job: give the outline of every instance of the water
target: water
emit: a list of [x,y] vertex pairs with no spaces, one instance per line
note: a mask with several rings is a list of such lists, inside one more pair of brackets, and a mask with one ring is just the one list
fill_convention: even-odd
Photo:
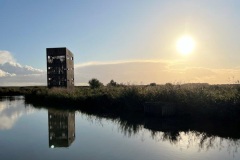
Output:
[[16,97],[0,97],[0,156],[2,160],[15,159],[15,160],[24,159],[87,159],[102,159],[106,160],[115,159],[119,159],[143,160],[148,159],[152,160],[163,159],[196,159],[206,159],[210,160],[229,159],[240,159],[239,147],[240,145],[240,136],[236,127],[230,125],[224,128],[227,125],[222,125],[222,129],[216,128],[205,128],[201,126],[197,127],[192,125],[177,127],[178,122],[165,120],[157,121],[141,116],[125,115],[120,116],[112,115],[96,115],[96,113],[82,113],[79,111],[66,111],[50,108],[38,107],[25,103],[24,97],[20,96]]

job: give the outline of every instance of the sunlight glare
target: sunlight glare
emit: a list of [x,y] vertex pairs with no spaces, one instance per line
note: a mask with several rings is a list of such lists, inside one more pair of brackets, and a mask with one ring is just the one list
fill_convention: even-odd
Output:
[[180,37],[177,42],[176,45],[177,51],[183,55],[187,55],[191,53],[194,50],[195,46],[195,42],[192,37],[188,35],[183,35],[185,36]]

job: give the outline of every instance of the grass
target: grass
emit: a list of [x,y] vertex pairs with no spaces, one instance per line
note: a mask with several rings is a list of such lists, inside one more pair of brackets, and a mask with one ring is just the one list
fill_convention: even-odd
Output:
[[72,90],[68,90],[63,88],[55,88],[49,89],[45,87],[0,87],[0,95],[25,95],[27,101],[35,103],[40,103],[43,105],[51,105],[67,107],[78,109],[92,109],[100,111],[113,111],[118,112],[127,110],[137,112],[143,112],[143,104],[146,102],[154,102],[158,101],[175,103],[178,107],[178,110],[196,116],[223,117],[234,118],[240,115],[240,85],[237,84],[233,85],[208,85],[204,84],[200,85],[192,84],[175,85],[169,84],[164,85],[150,86],[135,86],[131,85],[127,86],[103,87],[92,89],[88,87],[76,87]]

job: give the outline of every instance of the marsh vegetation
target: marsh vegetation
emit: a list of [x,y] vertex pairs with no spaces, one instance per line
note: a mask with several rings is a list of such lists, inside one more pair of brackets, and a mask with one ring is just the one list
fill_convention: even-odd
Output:
[[[56,105],[60,107],[66,107],[71,106],[71,108],[78,109],[92,110],[113,112],[126,111],[143,112],[143,106],[145,102],[154,102],[158,101],[165,102],[170,102],[176,104],[179,115],[189,115],[195,117],[199,117],[206,116],[204,117],[228,118],[233,119],[240,115],[240,85],[236,84],[228,85],[219,85],[197,84],[184,84],[180,85],[178,84],[174,85],[170,83],[163,85],[143,85],[139,86],[135,85],[120,85],[113,81],[110,82],[107,86],[103,86],[100,81],[91,81],[95,87],[76,87],[72,90],[68,90],[63,88],[55,88],[49,89],[45,87],[0,87],[0,95],[25,95],[27,101],[28,101],[45,105]],[[100,85],[96,84],[99,82]]]

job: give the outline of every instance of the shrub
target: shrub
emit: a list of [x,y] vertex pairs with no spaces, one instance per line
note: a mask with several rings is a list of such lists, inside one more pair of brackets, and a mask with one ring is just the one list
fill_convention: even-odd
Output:
[[153,83],[148,84],[151,86],[157,86],[157,84],[153,82]]

